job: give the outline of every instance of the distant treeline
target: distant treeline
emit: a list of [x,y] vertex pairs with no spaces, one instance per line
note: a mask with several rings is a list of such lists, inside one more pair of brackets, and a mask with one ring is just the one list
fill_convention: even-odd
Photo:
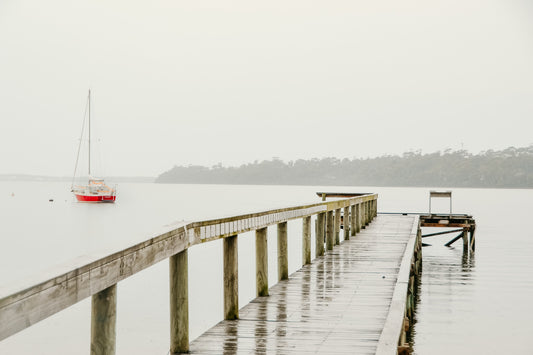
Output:
[[[18,174],[0,174],[0,181],[14,181],[37,182],[65,182],[72,183],[72,177],[60,176],[46,176],[40,175]],[[154,182],[154,177],[142,177],[118,176],[106,177],[106,181],[113,183],[150,183]],[[87,182],[88,176],[76,178],[76,182],[81,181]]]
[[399,156],[384,156],[366,159],[344,159],[330,158],[290,161],[286,163],[276,158],[270,160],[245,164],[238,167],[224,167],[220,164],[212,167],[196,166],[176,166],[156,178],[157,183],[226,184],[302,185],[374,186],[467,187],[508,188],[533,188],[533,145],[523,148],[512,147],[499,151],[487,151],[474,155],[464,150],[438,152],[427,154],[409,152]]

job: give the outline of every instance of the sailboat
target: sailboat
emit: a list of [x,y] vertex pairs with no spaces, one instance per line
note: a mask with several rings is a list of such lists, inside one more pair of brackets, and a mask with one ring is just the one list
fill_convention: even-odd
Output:
[[89,177],[87,185],[74,185],[74,181],[76,174],[83,137],[85,125],[85,116],[83,121],[81,134],[76,161],[73,180],[71,187],[71,191],[75,194],[77,200],[81,202],[115,202],[116,198],[116,186],[112,187],[105,184],[104,179],[100,178],[96,178],[91,175],[91,111],[90,107],[91,103],[91,91],[89,90],[87,102],[88,122],[88,175]]

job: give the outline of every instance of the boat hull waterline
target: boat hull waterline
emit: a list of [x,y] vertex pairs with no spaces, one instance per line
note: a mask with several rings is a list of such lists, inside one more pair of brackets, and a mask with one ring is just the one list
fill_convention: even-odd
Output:
[[87,186],[79,186],[73,187],[72,191],[76,197],[78,201],[83,202],[115,202],[116,196],[116,187],[110,187],[104,183],[104,179],[90,178]]
[[116,199],[116,196],[112,195],[113,196],[103,196],[85,195],[81,195],[75,194],[77,201],[84,202],[105,202],[114,203]]

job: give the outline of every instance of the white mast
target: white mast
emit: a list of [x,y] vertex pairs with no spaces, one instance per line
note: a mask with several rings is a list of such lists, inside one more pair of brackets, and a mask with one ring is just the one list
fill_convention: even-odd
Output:
[[[80,137],[77,154],[76,156],[76,160],[73,177],[71,186],[71,190],[73,190],[76,173],[79,160],[79,157],[83,140],[84,133],[85,127],[85,120],[87,116],[88,110],[89,112],[89,117],[90,115],[90,89],[89,91],[88,99],[87,101],[83,118],[83,120]],[[89,175],[90,173],[90,149],[89,150]],[[89,121],[89,128],[90,126],[90,119]],[[90,128],[89,130],[89,136],[90,134]],[[90,148],[90,144],[89,147]]]
[[91,173],[91,155],[90,157],[91,151],[91,106],[90,108],[91,100],[91,92],[89,88],[88,100],[89,104],[88,109],[88,174],[90,179]]

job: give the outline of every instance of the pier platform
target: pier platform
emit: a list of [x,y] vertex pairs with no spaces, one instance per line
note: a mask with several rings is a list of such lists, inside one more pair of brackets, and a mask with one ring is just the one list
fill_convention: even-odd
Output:
[[402,352],[398,345],[398,337],[409,312],[409,293],[412,286],[412,275],[419,264],[413,262],[413,249],[417,253],[418,232],[419,218],[413,215],[377,215],[372,222],[349,240],[345,240],[328,252],[269,289],[269,296],[258,297],[240,310],[238,319],[222,321],[190,343],[189,353],[195,354],[373,354]]

